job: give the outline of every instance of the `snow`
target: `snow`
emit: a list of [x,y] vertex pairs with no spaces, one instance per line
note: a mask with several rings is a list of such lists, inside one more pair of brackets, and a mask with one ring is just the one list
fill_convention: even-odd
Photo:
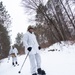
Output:
[[[75,44],[72,44],[68,42],[66,43],[61,42],[63,43],[61,44],[58,43],[54,44],[48,48],[45,49],[45,52],[43,49],[40,53],[42,61],[41,66],[42,64],[42,69],[44,69],[46,71],[47,75],[75,75]],[[11,63],[12,63],[12,59],[10,58],[9,62],[8,59],[9,58],[6,58],[0,61],[3,63],[0,63],[0,75],[31,75],[30,68],[30,64],[29,59],[28,57],[22,69],[20,74],[18,73],[21,67],[26,56],[27,55],[20,55],[22,56],[18,56],[18,58],[19,66],[13,67]],[[52,49],[55,49],[55,51],[48,51]],[[57,52],[56,50],[57,48]]]

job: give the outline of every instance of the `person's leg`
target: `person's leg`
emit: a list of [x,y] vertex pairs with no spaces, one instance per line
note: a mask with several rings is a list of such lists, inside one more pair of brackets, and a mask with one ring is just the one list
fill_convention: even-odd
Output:
[[41,59],[40,54],[36,53],[35,55],[37,66],[37,70],[38,74],[41,74]]
[[17,57],[14,57],[15,63],[15,64],[19,65],[17,61]]
[[37,66],[37,70],[38,74],[42,74],[45,75],[46,74],[44,70],[41,69],[41,59],[40,54],[36,53],[35,57],[36,59]]
[[41,59],[40,54],[36,53],[35,56],[37,67],[37,68],[41,68]]
[[35,54],[33,55],[34,54],[30,54],[29,56],[31,68],[31,71],[32,75],[36,75],[36,63]]
[[14,66],[15,65],[14,61],[14,57],[12,57],[12,65]]

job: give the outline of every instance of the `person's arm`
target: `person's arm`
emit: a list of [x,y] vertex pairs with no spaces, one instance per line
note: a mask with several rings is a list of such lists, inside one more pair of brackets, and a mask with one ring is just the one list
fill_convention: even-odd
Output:
[[8,60],[10,60],[11,48],[9,51]]
[[23,42],[23,46],[27,48],[28,48],[28,42],[27,44],[28,40],[28,36],[29,35],[25,34],[22,40]]
[[33,48],[28,45],[29,40],[27,39],[29,39],[28,34],[25,34],[23,38],[23,46],[27,48],[28,51],[31,51],[32,49]]
[[9,55],[13,52],[11,50],[13,49],[10,49],[9,54]]
[[39,51],[41,48],[41,46],[39,45],[35,35],[34,34],[38,47]]
[[16,47],[15,50],[16,54],[18,54],[18,51]]

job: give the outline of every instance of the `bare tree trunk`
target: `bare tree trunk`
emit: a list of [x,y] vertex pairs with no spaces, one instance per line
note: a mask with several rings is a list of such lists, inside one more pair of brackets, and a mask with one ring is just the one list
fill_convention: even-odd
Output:
[[[67,37],[71,35],[70,34],[67,24],[66,26],[66,23],[64,19],[64,17],[62,13],[61,8],[60,6],[63,5],[63,7],[65,10],[65,11],[69,18],[74,28],[75,28],[75,26],[70,17],[65,7],[62,2],[62,0],[60,4],[60,0],[56,0],[53,2],[53,0],[51,0],[53,4],[54,9],[52,9],[53,13],[52,12],[53,17],[50,17],[49,13],[50,14],[49,10],[47,13],[46,10],[50,9],[48,7],[45,11],[45,6],[41,3],[41,0],[27,0],[32,3],[27,4],[27,6],[31,9],[35,10],[36,12],[38,10],[41,15],[42,13],[42,15],[44,19],[45,22],[46,20],[46,26],[47,24],[50,29],[50,32],[52,36],[53,38],[54,36],[54,39],[59,41],[63,40],[67,40]],[[56,3],[55,5],[54,3],[55,1]],[[37,1],[39,2],[36,2]],[[40,4],[37,4],[38,3]],[[40,7],[40,5],[41,5],[41,6]],[[54,12],[54,10],[55,10],[55,11]],[[39,20],[39,22],[40,22],[40,21]]]
[[68,0],[66,0],[66,2],[71,13],[72,17],[73,21],[74,19],[74,17],[70,6],[68,2]]
[[[61,5],[59,5],[59,0],[57,1],[54,0],[54,2],[53,2],[53,0],[51,0],[54,7],[56,13],[56,16],[55,17],[58,24],[58,27],[61,33],[63,40],[66,40],[66,35],[65,35],[65,32],[63,28],[63,21],[62,18],[63,18],[62,12],[61,12]],[[55,3],[54,3],[55,2]]]
[[[47,23],[50,28],[51,32],[53,33],[54,36],[57,39],[57,38],[59,35],[61,35],[56,25],[53,23],[52,19],[49,18],[48,14],[43,10],[42,9],[39,9],[39,12],[42,13],[43,16],[43,15],[46,21],[47,21]],[[55,30],[55,29],[58,35],[58,36],[55,36],[55,34],[53,33],[53,31],[52,31],[52,26],[54,27]],[[51,26],[51,24],[53,25]],[[60,36],[61,38],[63,38]],[[59,39],[59,38],[58,39]]]
[[66,9],[61,0],[60,1],[67,15],[70,20],[70,21],[72,24],[72,25],[74,28],[75,30],[75,26],[73,22],[72,21],[72,20],[69,15]]

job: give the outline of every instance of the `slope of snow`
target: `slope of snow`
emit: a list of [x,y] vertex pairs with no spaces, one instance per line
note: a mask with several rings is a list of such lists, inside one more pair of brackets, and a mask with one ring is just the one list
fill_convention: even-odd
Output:
[[[48,48],[46,48],[46,51],[42,51],[40,52],[42,61],[41,66],[42,64],[42,69],[44,69],[46,71],[47,75],[75,75],[75,44],[72,45],[63,43],[61,44],[56,43],[56,44],[53,45]],[[12,61],[10,58],[9,62],[7,58],[2,60],[2,63],[0,63],[0,75],[31,75],[30,70],[30,64],[29,59],[28,57],[24,65],[20,74],[18,72],[20,69],[26,56],[27,55],[20,55],[22,56],[18,56],[18,58],[19,66],[14,67],[11,65]],[[49,51],[49,52],[47,51],[51,49],[60,49],[60,51]]]

